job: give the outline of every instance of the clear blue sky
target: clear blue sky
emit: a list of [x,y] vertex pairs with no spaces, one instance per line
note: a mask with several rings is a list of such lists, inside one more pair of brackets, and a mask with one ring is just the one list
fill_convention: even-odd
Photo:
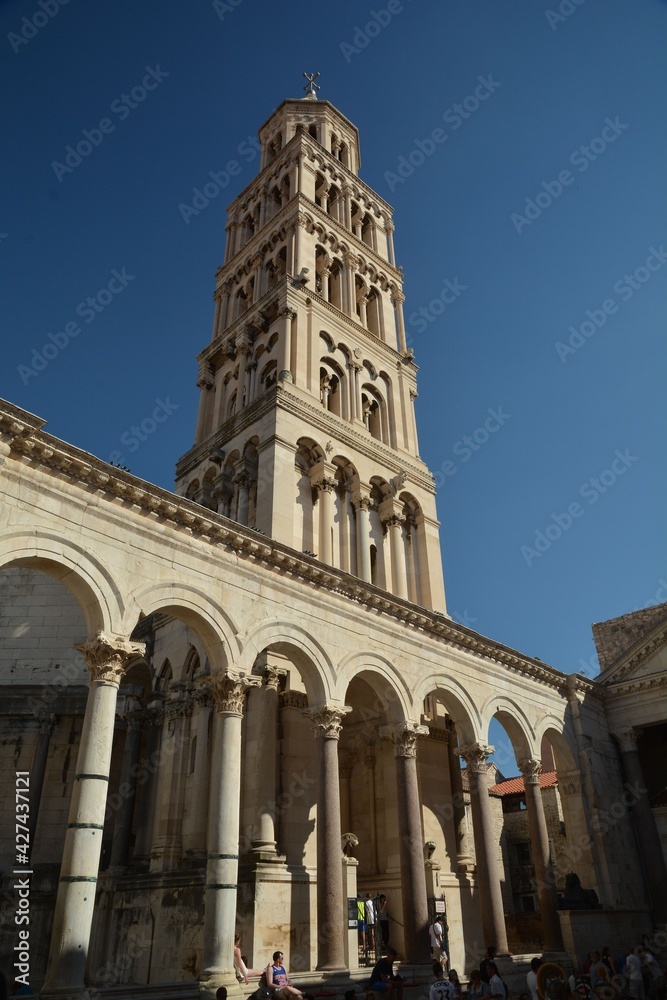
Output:
[[[565,670],[595,673],[590,624],[667,598],[664,520],[664,310],[667,275],[664,165],[667,5],[656,0],[506,3],[466,0],[280,5],[255,1],[91,4],[22,1],[0,7],[5,155],[0,166],[5,203],[0,226],[6,300],[0,395],[48,420],[47,430],[105,459],[118,451],[133,473],[171,489],[174,462],[192,443],[197,400],[195,355],[210,339],[214,271],[223,258],[225,207],[258,169],[239,149],[284,98],[302,96],[302,70],[320,70],[321,93],[360,127],[363,179],[395,206],[397,259],[404,268],[408,330],[420,369],[418,412],[422,456],[438,478],[445,577],[451,614],[481,632]],[[241,165],[223,192],[186,225],[179,207],[232,159]],[[121,440],[130,428],[150,416],[160,399],[170,416],[131,453]],[[97,144],[64,171],[66,147],[83,141],[85,129]],[[38,375],[26,371],[47,343],[53,357]],[[78,305],[113,283],[93,314]],[[69,322],[81,330],[62,349],[57,341]]]

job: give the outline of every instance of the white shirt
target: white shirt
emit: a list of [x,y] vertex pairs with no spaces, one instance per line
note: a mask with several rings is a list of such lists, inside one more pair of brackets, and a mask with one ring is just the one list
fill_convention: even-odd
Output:
[[365,902],[365,909],[366,921],[368,925],[373,925],[375,922],[375,918],[374,905],[372,900],[368,899]]
[[442,979],[432,984],[429,991],[429,1000],[454,1000],[455,994],[455,988],[453,983],[446,979]]
[[526,977],[526,981],[532,998],[532,1000],[539,1000],[537,989],[537,973],[531,969],[528,973]]
[[437,921],[429,927],[430,943],[432,948],[442,948],[442,925]]
[[627,955],[625,970],[628,975],[630,980],[639,981],[643,981],[640,958],[633,954]]

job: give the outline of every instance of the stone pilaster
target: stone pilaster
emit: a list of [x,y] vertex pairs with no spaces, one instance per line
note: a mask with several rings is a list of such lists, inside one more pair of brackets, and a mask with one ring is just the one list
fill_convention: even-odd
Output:
[[30,807],[28,833],[29,851],[32,858],[37,827],[37,823],[42,793],[51,736],[55,728],[57,720],[56,715],[40,716],[37,721],[37,729],[38,735],[30,772],[29,807]]
[[207,685],[200,685],[193,694],[196,714],[193,719],[193,725],[196,735],[196,742],[194,766],[190,799],[190,808],[183,821],[183,850],[185,855],[198,858],[206,856],[206,835],[208,808],[209,751],[209,726],[213,700],[210,689]]
[[261,684],[261,678],[230,670],[208,679],[215,702],[215,724],[210,786],[204,924],[204,942],[201,978],[203,987],[213,995],[220,985],[235,986],[236,982],[233,966],[233,956],[237,895],[240,796],[241,740],[241,727],[246,691]]
[[458,751],[468,765],[477,871],[476,881],[479,894],[482,922],[486,946],[494,945],[498,955],[506,955],[508,951],[507,937],[501,892],[497,842],[494,833],[488,793],[487,766],[488,756],[494,752],[494,747],[478,742],[462,747]]
[[638,738],[640,733],[631,727],[612,734],[618,742],[626,781],[635,791],[631,808],[645,872],[647,876],[647,888],[654,907],[654,915],[657,923],[667,922],[667,870],[659,834],[649,800],[638,750]]
[[110,862],[110,868],[117,869],[125,867],[127,863],[132,830],[137,779],[137,767],[143,717],[142,711],[134,711],[125,716],[126,730],[119,789],[119,794],[121,801],[116,813]]
[[324,704],[305,712],[313,724],[316,739],[318,764],[317,837],[317,898],[318,954],[317,969],[321,971],[345,971],[344,930],[346,926],[341,861],[341,827],[338,758],[338,744],[343,718],[351,709],[340,705]]
[[76,647],[87,662],[90,675],[90,686],[81,735],[56,902],[47,974],[42,996],[54,994],[78,996],[85,991],[84,974],[89,946],[107,797],[118,688],[127,664],[144,652],[144,644],[127,641],[122,637],[99,632],[95,637]]
[[532,854],[544,939],[544,952],[563,952],[563,943],[558,911],[558,900],[554,873],[551,861],[548,834],[539,780],[541,769],[541,762],[534,758],[525,758],[518,761],[524,781]]
[[405,961],[414,964],[427,964],[429,960],[428,916],[421,806],[419,795],[417,772],[417,742],[420,737],[428,735],[428,728],[409,721],[380,728],[380,735],[393,743],[395,753],[400,846],[401,880],[405,950]]
[[259,727],[262,737],[259,743],[256,764],[257,821],[253,832],[252,853],[260,860],[267,860],[277,855],[276,838],[276,777],[278,694],[281,681],[287,674],[287,670],[270,664],[263,669],[263,683],[253,695],[259,709],[260,716]]

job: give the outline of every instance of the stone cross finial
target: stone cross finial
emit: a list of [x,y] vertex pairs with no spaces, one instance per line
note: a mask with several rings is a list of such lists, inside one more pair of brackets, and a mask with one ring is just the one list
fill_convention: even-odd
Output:
[[316,92],[321,88],[314,81],[320,76],[320,72],[307,74],[305,71],[302,75],[308,81],[308,85],[302,89],[316,98]]

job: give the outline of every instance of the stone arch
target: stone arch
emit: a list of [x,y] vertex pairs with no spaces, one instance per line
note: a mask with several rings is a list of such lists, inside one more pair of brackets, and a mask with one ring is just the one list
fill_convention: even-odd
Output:
[[335,685],[335,674],[333,664],[330,657],[322,645],[315,640],[305,629],[288,621],[273,620],[262,622],[255,631],[249,634],[244,644],[238,663],[239,669],[248,674],[252,672],[257,657],[268,648],[284,653],[292,659],[303,680],[309,704],[316,705],[333,700]]
[[565,720],[549,713],[541,719],[536,729],[536,745],[540,753],[543,741],[547,739],[551,745],[555,760],[556,770],[565,773],[575,771],[579,767],[575,748],[568,735]]
[[340,701],[344,701],[351,682],[358,677],[367,680],[372,677],[374,687],[377,692],[377,679],[381,681],[378,696],[384,707],[390,710],[387,713],[389,721],[398,723],[414,718],[415,709],[409,686],[400,670],[388,659],[371,652],[355,652],[344,658],[339,664],[337,682],[337,693]]
[[12,531],[0,537],[0,570],[14,566],[21,566],[40,571],[62,583],[74,596],[80,605],[90,635],[102,631],[123,634],[121,623],[125,614],[126,606],[121,588],[101,561],[77,544],[61,536],[38,529],[28,541],[23,532]]
[[441,701],[456,727],[460,745],[464,745],[482,740],[483,726],[483,717],[464,684],[450,675],[429,674],[418,684],[412,695],[415,706],[421,706],[429,695],[433,695]]
[[[172,615],[193,629],[202,641],[212,673],[221,671],[233,665],[240,652],[237,629],[224,608],[198,587],[185,583],[151,583],[144,585],[133,594],[133,609],[135,616],[131,629],[140,616],[144,617],[159,612]],[[129,619],[129,610],[125,619]]]
[[482,709],[482,717],[484,721],[484,731],[487,735],[490,723],[493,717],[502,725],[510,739],[517,761],[523,758],[539,755],[539,744],[537,743],[535,729],[524,710],[512,699],[504,695],[491,695],[487,700]]

